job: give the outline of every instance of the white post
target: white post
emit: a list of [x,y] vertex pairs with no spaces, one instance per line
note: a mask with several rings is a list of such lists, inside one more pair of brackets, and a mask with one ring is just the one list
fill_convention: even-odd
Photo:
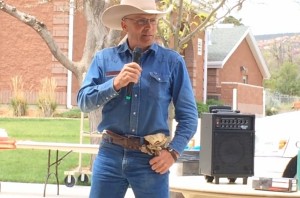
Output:
[[203,73],[203,103],[206,104],[207,98],[207,57],[208,47],[210,40],[210,32],[209,30],[205,30],[205,39],[204,46],[205,44],[204,49],[204,56]]
[[235,89],[237,88],[233,89],[233,94],[232,109],[233,111],[237,110],[237,89]]
[[[69,17],[69,33],[68,38],[69,36],[68,49],[68,56],[69,60],[72,60],[73,58],[73,37],[74,19],[74,0],[70,0]],[[70,109],[72,108],[72,73],[69,69],[67,75],[67,108]]]

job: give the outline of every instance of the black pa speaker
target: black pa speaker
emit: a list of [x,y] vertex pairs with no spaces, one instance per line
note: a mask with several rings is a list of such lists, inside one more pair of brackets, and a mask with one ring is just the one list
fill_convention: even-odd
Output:
[[225,105],[210,105],[209,108],[209,112],[212,113],[216,113],[221,111],[224,112],[232,112],[232,110],[231,106]]
[[200,154],[199,170],[200,174],[205,175],[207,182],[212,182],[214,178],[217,185],[220,177],[227,177],[230,182],[234,182],[239,177],[243,177],[243,184],[247,184],[247,178],[254,175],[254,162],[255,128],[255,115],[240,114],[235,112],[228,113],[224,112],[217,113],[205,113],[201,115],[201,132],[200,143],[201,147]]

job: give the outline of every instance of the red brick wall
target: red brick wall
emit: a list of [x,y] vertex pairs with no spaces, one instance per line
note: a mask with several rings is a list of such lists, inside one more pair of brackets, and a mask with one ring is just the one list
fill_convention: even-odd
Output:
[[[40,87],[40,81],[46,77],[55,77],[58,86],[56,90],[57,92],[57,102],[62,105],[66,105],[67,75],[67,70],[53,57],[44,41],[40,37],[33,29],[14,18],[3,12],[0,12],[0,22],[2,28],[6,31],[0,31],[0,49],[1,53],[0,58],[0,103],[9,103],[11,95],[11,78],[17,75],[22,76],[25,86],[24,88],[27,93],[27,99],[30,104],[36,104],[37,94]],[[54,0],[47,3],[39,3],[35,0],[7,0],[6,3],[13,5],[18,9],[29,14],[37,17],[37,19],[47,24],[47,28],[53,36],[61,50],[67,55],[68,51],[69,0]],[[80,12],[76,12],[75,18],[79,21],[74,26],[74,35],[74,51],[73,53],[74,59],[79,60],[81,57],[83,45],[86,39],[81,36],[85,34],[85,24],[82,16]],[[79,86],[79,84],[73,75],[72,96],[72,104],[76,106],[76,97]]]
[[[189,73],[192,84],[195,97],[197,101],[203,101],[203,76],[204,52],[205,47],[204,49],[205,44],[204,37],[205,33],[201,32],[193,39],[188,43],[188,47],[186,48],[184,53],[185,55],[185,59]],[[198,43],[198,38],[202,40],[202,50],[201,54],[198,54]]]
[[[28,92],[35,93],[39,88],[40,80],[43,78],[51,75],[52,63],[52,57],[46,45],[34,30],[4,12],[0,12],[0,19],[1,29],[6,31],[0,31],[0,49],[1,53],[0,58],[0,88],[1,92],[5,92],[10,96],[11,84],[11,78],[17,75],[22,76],[24,83],[25,81],[24,87]],[[37,15],[39,19],[45,23],[50,30],[52,29],[52,22],[53,14],[52,16],[53,5],[52,3],[46,4],[39,4],[37,5],[35,0],[7,0],[6,2],[14,5],[15,7],[33,15]],[[0,102],[9,102],[7,98]]]
[[219,69],[208,69],[207,74],[207,88],[209,95],[214,95],[221,94],[217,91],[217,87],[220,86],[219,81]]
[[236,104],[236,109],[241,111],[241,113],[247,113],[263,115],[264,110],[263,101],[264,94],[263,91],[263,87],[239,83],[222,83],[221,88],[221,100],[225,103],[223,104],[233,106],[233,91],[235,88],[237,93]]
[[261,86],[262,86],[263,82],[263,78],[261,73],[250,49],[248,44],[245,39],[244,39],[236,50],[228,60],[224,66],[219,72],[220,73],[219,82],[238,82],[242,83],[243,75],[240,68],[242,66],[246,67],[248,71],[247,73],[248,77],[248,84],[252,85]]

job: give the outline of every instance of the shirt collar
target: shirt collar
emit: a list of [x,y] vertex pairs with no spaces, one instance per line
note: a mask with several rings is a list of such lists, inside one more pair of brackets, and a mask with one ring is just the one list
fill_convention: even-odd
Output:
[[[127,51],[133,52],[132,51],[129,47],[126,39],[126,42],[123,43],[119,45],[118,52],[119,53],[125,53]],[[153,43],[150,47],[146,52],[150,51],[154,51],[152,52],[156,53],[158,49],[158,45],[157,43]]]

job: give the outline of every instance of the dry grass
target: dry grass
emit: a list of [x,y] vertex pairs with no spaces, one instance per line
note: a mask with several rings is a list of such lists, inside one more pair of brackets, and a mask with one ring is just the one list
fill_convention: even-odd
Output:
[[12,78],[12,88],[13,92],[12,95],[11,104],[13,108],[13,114],[16,116],[24,116],[26,113],[27,107],[27,103],[25,95],[24,86],[23,80],[21,76],[16,76]]
[[56,100],[56,96],[55,89],[57,88],[57,84],[54,78],[45,78],[41,80],[41,90],[39,91],[38,98],[38,105],[45,117],[51,117],[55,111],[57,106]]

